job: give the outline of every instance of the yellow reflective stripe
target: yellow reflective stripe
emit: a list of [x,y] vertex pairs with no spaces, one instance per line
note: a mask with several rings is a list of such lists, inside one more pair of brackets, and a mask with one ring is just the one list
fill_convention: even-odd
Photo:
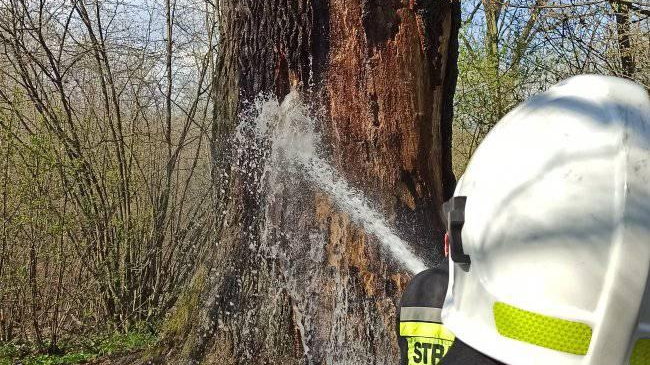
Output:
[[447,341],[454,341],[455,337],[454,334],[442,325],[437,323],[419,322],[400,322],[400,335],[406,337],[411,337],[415,336],[431,338],[436,338]]
[[436,338],[422,337],[407,337],[408,347],[408,365],[438,365],[447,353],[453,342],[448,340]]
[[502,336],[543,347],[572,354],[583,355],[587,354],[592,336],[592,329],[586,324],[552,317],[520,309],[504,303],[496,302],[493,308],[495,322],[498,331]]
[[631,356],[630,361],[630,365],[650,365],[650,339],[639,339],[636,343]]

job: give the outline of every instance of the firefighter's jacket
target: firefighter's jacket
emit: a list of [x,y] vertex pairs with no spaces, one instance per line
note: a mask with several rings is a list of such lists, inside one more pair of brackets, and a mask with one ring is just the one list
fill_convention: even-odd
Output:
[[416,275],[411,281],[403,293],[397,318],[398,341],[400,349],[400,365],[498,365],[502,363],[489,358],[468,346],[458,339],[441,322],[441,312],[448,285],[448,264],[445,260],[439,267],[426,270]]

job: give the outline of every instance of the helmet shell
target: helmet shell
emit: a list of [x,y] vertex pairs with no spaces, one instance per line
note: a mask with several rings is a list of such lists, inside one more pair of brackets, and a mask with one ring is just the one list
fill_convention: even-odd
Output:
[[[469,268],[450,261],[450,281],[443,311],[443,321],[463,342],[496,359],[512,365],[548,364],[626,364],[637,338],[650,338],[650,319],[648,279],[650,263],[650,101],[645,90],[633,82],[618,78],[593,75],[583,75],[566,80],[520,105],[497,124],[477,149],[457,187],[454,196],[467,196],[462,237],[463,251],[471,257]],[[577,354],[555,350],[501,335],[497,329],[494,310],[497,302],[542,315],[588,325],[592,331],[586,354]]]

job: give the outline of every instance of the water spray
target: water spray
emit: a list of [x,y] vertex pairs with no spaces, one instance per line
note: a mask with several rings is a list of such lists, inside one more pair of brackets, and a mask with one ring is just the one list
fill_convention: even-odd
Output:
[[[395,260],[412,273],[417,273],[426,269],[426,265],[391,228],[385,218],[373,208],[362,192],[354,188],[324,159],[320,156],[319,149],[320,135],[315,131],[316,120],[310,116],[308,110],[301,101],[297,92],[291,92],[280,105],[275,99],[258,100],[254,106],[255,115],[251,118],[243,118],[253,123],[245,127],[251,128],[257,141],[269,147],[269,161],[289,164],[292,171],[303,177],[327,194],[335,205],[349,216],[354,223],[360,225],[368,233],[376,237],[381,245]],[[243,134],[239,133],[241,139]]]

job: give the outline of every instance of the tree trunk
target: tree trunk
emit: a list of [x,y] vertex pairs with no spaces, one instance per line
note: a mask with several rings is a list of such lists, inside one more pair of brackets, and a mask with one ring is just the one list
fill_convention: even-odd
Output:
[[629,78],[632,78],[635,72],[635,64],[632,49],[630,36],[631,32],[630,5],[627,2],[614,0],[610,2],[615,13],[617,36],[617,41],[621,63],[621,76]]
[[451,135],[452,99],[456,83],[457,35],[460,19],[460,2],[412,0],[221,0],[220,54],[216,66],[213,139],[214,177],[220,198],[215,207],[222,216],[214,250],[198,266],[192,284],[181,297],[166,323],[164,343],[155,359],[161,362],[221,364],[256,363],[300,364],[307,363],[397,363],[397,350],[394,329],[395,303],[409,274],[398,266],[377,244],[377,238],[366,233],[322,191],[306,182],[287,178],[269,191],[256,159],[262,158],[255,149],[238,156],[233,141],[240,118],[259,94],[272,94],[280,101],[294,89],[317,117],[329,162],[355,189],[362,191],[429,265],[440,258],[443,229],[438,212],[441,203],[452,194],[454,179],[451,169]]

